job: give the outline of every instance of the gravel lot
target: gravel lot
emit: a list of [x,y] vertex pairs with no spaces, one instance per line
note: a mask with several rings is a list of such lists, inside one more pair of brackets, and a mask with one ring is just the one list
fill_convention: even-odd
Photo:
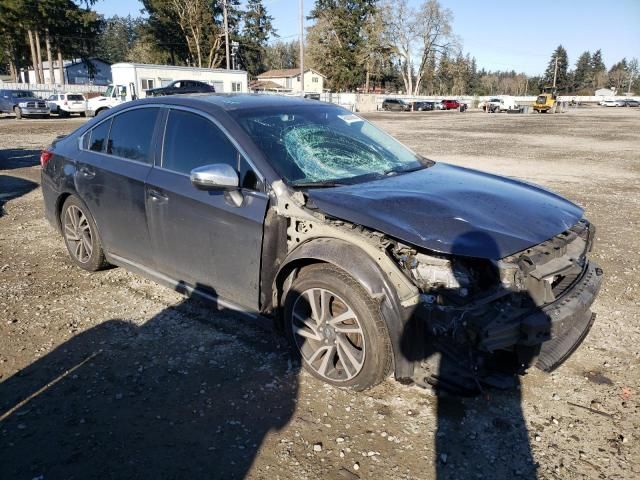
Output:
[[79,126],[85,119],[16,120],[0,115],[0,479],[160,478],[351,479],[464,479],[541,478],[546,479],[640,479],[640,109],[584,109],[560,115],[491,115],[474,112],[376,113],[367,116],[417,151],[431,158],[517,177],[547,186],[581,204],[598,228],[594,257],[605,270],[605,285],[595,305],[597,321],[581,348],[553,375],[531,370],[516,393],[489,391],[475,398],[437,397],[433,392],[388,381],[368,392],[356,394],[322,385],[289,360],[286,343],[265,325],[248,321],[234,313],[216,311],[119,268],[91,274],[72,267],[60,238],[43,218],[38,151],[55,137]]

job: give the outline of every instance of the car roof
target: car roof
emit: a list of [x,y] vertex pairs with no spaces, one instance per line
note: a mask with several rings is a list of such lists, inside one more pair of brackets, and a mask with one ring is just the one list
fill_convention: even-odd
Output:
[[190,106],[210,110],[206,107],[218,107],[218,109],[225,111],[236,111],[260,108],[302,106],[308,107],[312,106],[327,105],[316,100],[306,99],[299,97],[278,95],[258,94],[210,94],[200,94],[173,96],[157,97],[152,97],[138,101],[141,103],[147,103]]

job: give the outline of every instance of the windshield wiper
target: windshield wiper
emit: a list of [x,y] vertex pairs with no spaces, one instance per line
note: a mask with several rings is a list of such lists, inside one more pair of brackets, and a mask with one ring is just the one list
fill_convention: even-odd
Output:
[[424,169],[432,166],[435,162],[432,161],[425,158],[423,158],[424,163],[420,163],[419,165],[410,167],[402,168],[397,169],[397,167],[386,170],[383,172],[383,176],[387,176],[393,174],[403,173],[407,173],[416,171]]
[[346,185],[345,183],[341,183],[334,180],[326,180],[324,181],[304,182],[298,183],[294,183],[291,185],[295,187],[310,188],[326,188],[337,187]]

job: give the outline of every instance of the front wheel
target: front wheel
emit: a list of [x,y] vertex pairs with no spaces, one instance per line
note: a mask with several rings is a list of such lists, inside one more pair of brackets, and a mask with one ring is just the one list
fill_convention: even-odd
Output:
[[97,271],[107,266],[103,250],[97,234],[97,228],[95,222],[86,205],[76,197],[70,195],[65,202],[61,211],[60,221],[63,235],[67,249],[72,261],[81,268],[90,271]]
[[361,391],[380,383],[390,372],[392,361],[392,352],[387,326],[381,314],[378,302],[352,277],[344,271],[328,264],[319,264],[304,268],[292,284],[285,297],[285,325],[289,339],[295,354],[300,357],[305,369],[318,379],[335,386]]

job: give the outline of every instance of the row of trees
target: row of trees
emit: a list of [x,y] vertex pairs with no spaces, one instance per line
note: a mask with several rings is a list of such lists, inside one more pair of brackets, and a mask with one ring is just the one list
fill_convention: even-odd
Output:
[[424,0],[415,7],[406,0],[317,0],[309,18],[315,21],[308,31],[308,65],[314,66],[328,77],[334,90],[353,90],[359,88],[369,91],[372,84],[413,94],[489,94],[500,93],[517,95],[538,93],[542,88],[553,85],[554,73],[558,90],[564,93],[592,94],[593,90],[605,86],[619,90],[640,90],[637,59],[620,61],[607,70],[603,62],[601,51],[583,53],[578,59],[575,68],[571,70],[566,50],[560,45],[553,53],[544,75],[533,77],[511,71],[490,72],[477,69],[475,59],[463,54],[461,42],[452,29],[453,13],[437,0]]
[[240,9],[240,0],[227,0],[228,47],[224,27],[224,9],[222,0],[142,0],[147,16],[146,20],[117,17],[110,18],[96,43],[96,54],[112,62],[129,60],[145,63],[178,64],[198,67],[217,68],[226,67],[226,50],[229,46],[235,66],[246,69],[253,77],[267,68],[267,49],[269,41],[277,35],[262,0],[247,0],[245,10]]
[[[129,60],[151,63],[162,63],[214,68],[224,66],[227,45],[224,29],[224,10],[222,0],[142,0],[147,18],[115,17],[105,19],[91,9],[96,0],[1,0],[0,5],[0,73],[7,73],[16,79],[20,68],[33,68],[36,82],[44,83],[43,58],[52,64],[54,54],[61,66],[63,57],[85,59],[91,56],[98,56],[113,62]],[[240,10],[240,0],[227,0],[228,39],[238,66],[247,69],[251,75],[256,75],[268,68],[268,43],[276,34],[262,0],[247,0],[245,10]],[[232,48],[237,42],[239,49]]]
[[102,26],[102,21],[99,15],[89,8],[96,0],[87,0],[77,3],[70,0],[3,0],[0,4],[0,60],[4,68],[12,77],[17,78],[19,68],[29,66],[33,68],[38,83],[44,83],[43,57],[52,65],[54,53],[61,65],[63,57],[84,57],[93,52],[95,40]]
[[[637,60],[622,60],[606,70],[600,50],[582,53],[572,69],[565,49],[561,45],[554,51],[544,75],[532,77],[513,71],[487,71],[477,68],[475,59],[463,53],[461,42],[452,29],[453,13],[437,0],[424,0],[416,5],[406,0],[316,0],[308,19],[313,21],[306,34],[305,65],[323,73],[328,79],[328,87],[335,91],[369,91],[377,89],[415,94],[536,94],[542,87],[552,85],[554,76],[559,90],[568,93],[590,93],[597,88],[610,85],[618,90],[640,90]],[[16,77],[19,68],[31,66],[35,71],[37,81],[43,82],[42,58],[85,58],[94,55],[111,62],[129,61],[217,68],[226,66],[226,48],[231,50],[234,65],[247,70],[252,77],[270,69],[295,68],[298,63],[298,41],[279,39],[263,0],[227,0],[228,46],[225,33],[223,0],[142,0],[146,18],[116,17],[104,19],[91,9],[96,0],[3,0],[0,4],[0,62],[12,76]]]
[[616,89],[620,93],[640,87],[638,59],[628,61],[624,58],[615,64],[607,71],[606,67],[602,58],[602,53],[600,49],[592,53],[586,50],[578,57],[574,69],[570,69],[568,56],[565,48],[561,45],[556,48],[552,55],[542,80],[544,85],[553,85],[554,75],[556,79],[556,85],[560,91],[578,94],[591,94],[596,88],[609,87]]

